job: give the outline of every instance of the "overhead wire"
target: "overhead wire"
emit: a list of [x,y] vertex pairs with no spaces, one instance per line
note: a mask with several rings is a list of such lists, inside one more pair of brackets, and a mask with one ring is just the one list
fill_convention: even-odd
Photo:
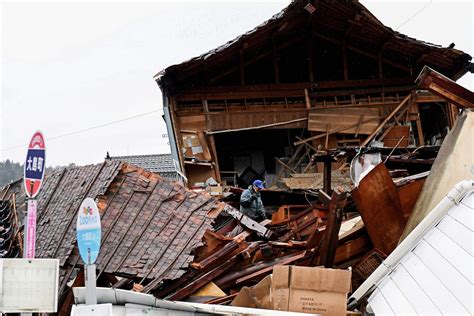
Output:
[[[63,134],[51,137],[44,139],[47,141],[58,139],[69,136],[74,135],[88,131],[108,126],[112,125],[133,119],[141,117],[155,113],[161,111],[159,110],[154,110],[152,111],[143,113],[136,115],[113,121],[101,124],[83,129]],[[25,145],[19,145],[0,149],[0,152],[2,152],[14,149],[26,147],[27,145],[23,144]]]
[[407,19],[403,22],[397,27],[396,26],[395,30],[401,29],[400,28],[411,20],[419,14],[429,6],[433,1],[434,0],[430,0],[427,4],[420,9]]

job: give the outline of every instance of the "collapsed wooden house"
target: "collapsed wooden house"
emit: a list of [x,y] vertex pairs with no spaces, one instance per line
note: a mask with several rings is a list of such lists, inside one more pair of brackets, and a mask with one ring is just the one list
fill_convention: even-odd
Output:
[[271,186],[283,168],[293,173],[308,171],[309,155],[320,149],[348,146],[365,146],[378,134],[386,147],[405,147],[412,145],[439,144],[452,126],[458,110],[444,99],[425,91],[419,91],[415,83],[416,75],[426,65],[456,81],[472,68],[471,56],[452,47],[443,47],[418,40],[399,33],[384,25],[357,0],[337,1],[311,1],[295,0],[286,8],[256,28],[215,49],[177,65],[170,66],[156,75],[155,79],[162,91],[165,116],[173,157],[190,186],[199,185],[211,177],[221,183],[246,185],[256,177],[263,177]]

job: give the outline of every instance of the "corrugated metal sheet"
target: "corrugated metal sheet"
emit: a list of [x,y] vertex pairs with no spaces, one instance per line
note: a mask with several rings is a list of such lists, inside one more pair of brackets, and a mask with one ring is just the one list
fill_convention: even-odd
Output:
[[473,276],[474,258],[473,248],[474,232],[474,193],[472,190],[461,202],[452,206],[446,214],[420,241],[411,251],[406,254],[392,272],[387,275],[376,288],[368,300],[370,308],[377,314],[469,314],[473,314],[474,286]]

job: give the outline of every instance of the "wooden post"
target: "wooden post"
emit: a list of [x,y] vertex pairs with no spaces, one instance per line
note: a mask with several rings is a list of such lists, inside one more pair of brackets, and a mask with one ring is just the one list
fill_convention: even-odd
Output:
[[332,161],[330,157],[328,155],[324,161],[324,165],[323,184],[323,189],[328,195],[331,194],[332,189],[331,188],[331,172],[332,170],[331,165]]
[[203,108],[205,113],[208,113],[209,112],[208,101],[206,100],[202,100]]
[[344,80],[349,80],[348,72],[347,55],[347,51],[346,42],[344,39],[342,46],[343,62]]
[[342,221],[342,208],[338,206],[338,202],[344,199],[346,195],[339,195],[333,192],[329,205],[329,216],[324,235],[320,251],[320,257],[319,255],[318,265],[324,265],[325,268],[333,268],[334,262],[337,246],[338,239],[338,235]]
[[214,163],[214,169],[216,177],[216,181],[219,182],[221,182],[221,177],[219,165],[218,156],[216,146],[215,139],[213,135],[206,135],[207,140],[209,141],[209,145],[211,153],[211,156]]
[[[313,51],[314,53],[313,44],[313,37],[311,36],[309,36],[308,51],[308,66],[309,76],[309,80],[311,83],[314,82],[314,78],[313,67],[314,67],[313,62]],[[310,18],[313,19],[313,16]]]
[[274,73],[275,79],[275,83],[278,84],[280,83],[279,76],[278,57],[277,49],[276,47],[275,40],[276,39],[272,38],[272,45],[273,61]]
[[239,60],[240,78],[240,83],[243,87],[245,84],[245,79],[244,66],[245,68],[244,62],[244,58],[243,49],[240,49],[239,52]]
[[415,116],[415,120],[417,129],[418,141],[419,142],[418,146],[423,146],[424,144],[424,139],[421,122],[420,117],[418,104],[416,101],[416,94],[413,90],[412,95],[412,101],[410,105],[410,109],[408,110],[411,114]]
[[307,89],[304,89],[305,99],[306,107],[309,111],[311,109],[311,105],[308,91]]
[[330,124],[327,124],[326,127],[326,134],[325,145],[325,149],[328,149],[329,136]]
[[382,79],[383,77],[383,65],[382,54],[382,50],[380,50],[378,54],[378,70],[379,78]]

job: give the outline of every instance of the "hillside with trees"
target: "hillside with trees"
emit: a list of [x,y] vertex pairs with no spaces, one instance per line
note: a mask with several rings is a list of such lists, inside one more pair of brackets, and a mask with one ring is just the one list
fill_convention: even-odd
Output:
[[[0,162],[0,189],[7,184],[13,181],[15,181],[23,177],[23,171],[24,165],[17,162],[13,162],[7,159],[6,161]],[[65,168],[62,166],[58,166],[54,167],[46,167],[45,174],[49,173],[56,169]],[[67,167],[74,167],[76,166],[73,162]]]
[[20,179],[23,175],[23,164],[21,164],[17,162],[11,162],[8,158],[5,162],[0,162],[0,188],[9,183],[16,180]]

